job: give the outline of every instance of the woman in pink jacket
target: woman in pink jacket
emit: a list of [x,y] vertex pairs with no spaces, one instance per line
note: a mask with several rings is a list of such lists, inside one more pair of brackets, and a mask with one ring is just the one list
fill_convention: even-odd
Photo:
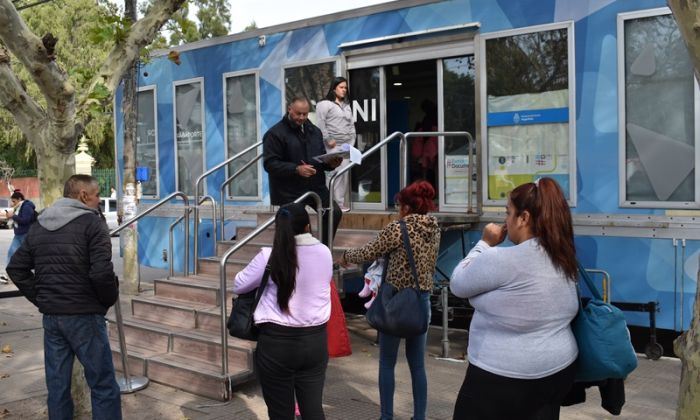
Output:
[[330,281],[332,275],[332,260],[330,250],[310,234],[309,215],[302,204],[290,204],[280,208],[276,216],[273,248],[263,248],[245,268],[236,275],[233,291],[238,294],[248,292],[259,286],[267,265],[270,271],[269,279],[254,313],[254,320],[260,331],[255,357],[255,364],[270,419],[294,419],[294,404],[296,395],[302,417],[306,420],[324,419],[322,397],[328,358],[326,324],[331,316]]

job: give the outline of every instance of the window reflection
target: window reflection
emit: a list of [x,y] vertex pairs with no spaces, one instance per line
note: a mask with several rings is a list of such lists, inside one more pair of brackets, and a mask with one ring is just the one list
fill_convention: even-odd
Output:
[[143,195],[148,196],[157,196],[158,168],[158,163],[156,141],[155,98],[155,91],[152,89],[138,92],[137,97],[137,107],[136,156],[136,167],[144,167],[148,168],[148,180],[142,181],[141,186]]
[[625,159],[626,201],[694,201],[695,130],[694,111],[694,85],[693,68],[679,30],[671,14],[627,20],[624,24],[625,94],[625,124],[626,130]]
[[[468,56],[452,58],[442,60],[443,71],[444,125],[445,131],[466,131],[475,136],[475,62],[473,54]],[[476,174],[468,174],[469,157],[467,139],[462,137],[444,137],[445,165],[445,204],[467,204],[468,183],[471,178],[472,186],[473,202],[476,202]],[[474,171],[477,165],[473,165]]]
[[[256,75],[245,75],[243,76],[230,77],[226,79],[226,113],[227,135],[227,158],[235,155],[258,141],[256,89]],[[229,195],[236,197],[258,197],[258,179],[259,173],[257,164],[247,169],[229,185]],[[228,176],[230,176],[256,156],[257,151],[253,150],[230,164]]]
[[177,188],[189,196],[194,196],[194,182],[203,172],[203,143],[202,106],[202,91],[200,82],[177,85],[175,90],[176,110],[176,143],[178,171]]
[[568,197],[569,195],[569,114],[568,29],[551,30],[503,37],[486,40],[487,108],[488,198],[494,200],[504,200],[510,190],[523,183],[532,181],[541,176],[548,176],[557,180]]
[[303,66],[286,68],[284,71],[285,77],[285,113],[286,111],[286,105],[295,97],[302,96],[307,98],[311,103],[309,118],[315,124],[315,109],[316,103],[323,99],[328,91],[332,81],[335,76],[335,62],[329,62],[325,63],[313,64]]
[[[349,96],[353,106],[357,136],[356,147],[363,153],[381,141],[380,132],[379,98],[380,94],[380,68],[371,68],[354,70],[350,72],[349,88],[350,92]],[[362,165],[351,169],[352,202],[381,203],[381,154],[377,152],[362,160]]]

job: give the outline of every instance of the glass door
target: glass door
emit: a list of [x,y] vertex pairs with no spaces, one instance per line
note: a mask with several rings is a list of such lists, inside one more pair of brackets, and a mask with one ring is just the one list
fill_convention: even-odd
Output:
[[[439,73],[441,92],[441,131],[468,131],[476,140],[475,95],[475,58],[473,54],[463,56],[441,59],[439,65]],[[439,148],[442,155],[440,161],[440,211],[465,211],[468,201],[469,184],[471,181],[472,206],[477,207],[477,168],[476,147],[475,143],[471,145],[474,158],[471,175],[469,172],[469,148],[466,137],[443,137]]]
[[[363,153],[378,143],[387,136],[382,121],[383,110],[384,74],[382,67],[371,67],[349,71],[349,95],[352,103],[357,136],[356,147]],[[386,209],[386,203],[383,191],[386,191],[386,177],[382,162],[386,161],[384,149],[364,159],[361,165],[351,169],[351,199],[354,208],[380,210]]]

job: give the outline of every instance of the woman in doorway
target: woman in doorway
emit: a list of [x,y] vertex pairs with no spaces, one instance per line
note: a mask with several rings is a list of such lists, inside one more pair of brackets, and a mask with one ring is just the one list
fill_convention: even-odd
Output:
[[[342,143],[354,147],[356,134],[351,106],[348,97],[348,87],[347,80],[343,77],[335,77],[325,98],[316,105],[316,125],[322,132],[327,152],[338,152]],[[349,181],[349,173],[344,173],[335,183],[332,193],[332,197],[343,211],[349,210],[345,200],[347,188]],[[349,165],[350,159],[343,159],[342,164],[335,170],[339,170]]]
[[270,270],[266,286],[254,313],[254,321],[260,331],[255,356],[255,365],[270,420],[294,419],[295,394],[302,418],[310,420],[324,419],[322,399],[328,356],[326,324],[331,314],[331,296],[330,281],[332,274],[332,260],[330,250],[310,234],[309,217],[304,205],[295,203],[280,207],[275,217],[275,234],[272,248],[263,248],[245,268],[236,275],[233,290],[237,294],[248,292],[259,286],[266,270]]
[[[455,406],[454,419],[527,419],[550,420],[559,419],[559,406],[574,382],[574,367],[579,350],[569,324],[577,314],[579,304],[576,289],[577,264],[575,253],[572,219],[566,199],[559,185],[552,178],[543,178],[521,185],[510,192],[507,203],[505,224],[489,224],[485,226],[481,239],[455,269],[451,276],[450,289],[456,296],[468,298],[475,311],[471,324],[468,351],[469,366]],[[496,247],[507,237],[516,246]]]
[[[433,201],[435,194],[433,187],[426,181],[418,181],[404,188],[396,195],[395,199],[400,218],[405,222],[411,247],[415,256],[415,264],[419,279],[423,308],[430,317],[430,293],[433,287],[433,278],[440,240],[440,232],[436,217],[426,214],[435,209]],[[389,253],[389,261],[385,280],[398,289],[416,286],[403,242],[399,221],[393,221],[380,232],[377,238],[362,247],[345,251],[338,263],[345,266],[349,263],[360,263],[372,261]],[[378,332],[380,352],[379,367],[379,388],[382,420],[393,419],[393,400],[395,385],[394,370],[401,338]],[[406,339],[405,346],[412,382],[414,412],[413,420],[422,420],[426,418],[427,398],[427,383],[424,360],[427,332],[416,337]]]

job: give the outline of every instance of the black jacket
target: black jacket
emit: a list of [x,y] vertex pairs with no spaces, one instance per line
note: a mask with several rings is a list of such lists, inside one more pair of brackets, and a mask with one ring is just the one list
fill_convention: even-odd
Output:
[[[282,205],[292,202],[307,191],[315,191],[321,198],[325,208],[329,205],[329,194],[326,184],[325,171],[334,170],[330,166],[316,161],[312,158],[326,153],[321,131],[309,121],[304,122],[303,130],[285,115],[282,120],[268,130],[263,137],[263,165],[269,176],[271,205]],[[295,168],[303,162],[315,166],[316,174],[311,177],[302,177],[297,172]]]
[[49,314],[72,315],[82,314],[105,314],[110,306],[114,304],[118,296],[118,286],[112,263],[111,241],[105,223],[100,218],[97,211],[86,206],[77,200],[62,198],[49,208],[45,209],[30,229],[21,246],[14,255],[6,271],[24,296],[39,308],[40,313]]

